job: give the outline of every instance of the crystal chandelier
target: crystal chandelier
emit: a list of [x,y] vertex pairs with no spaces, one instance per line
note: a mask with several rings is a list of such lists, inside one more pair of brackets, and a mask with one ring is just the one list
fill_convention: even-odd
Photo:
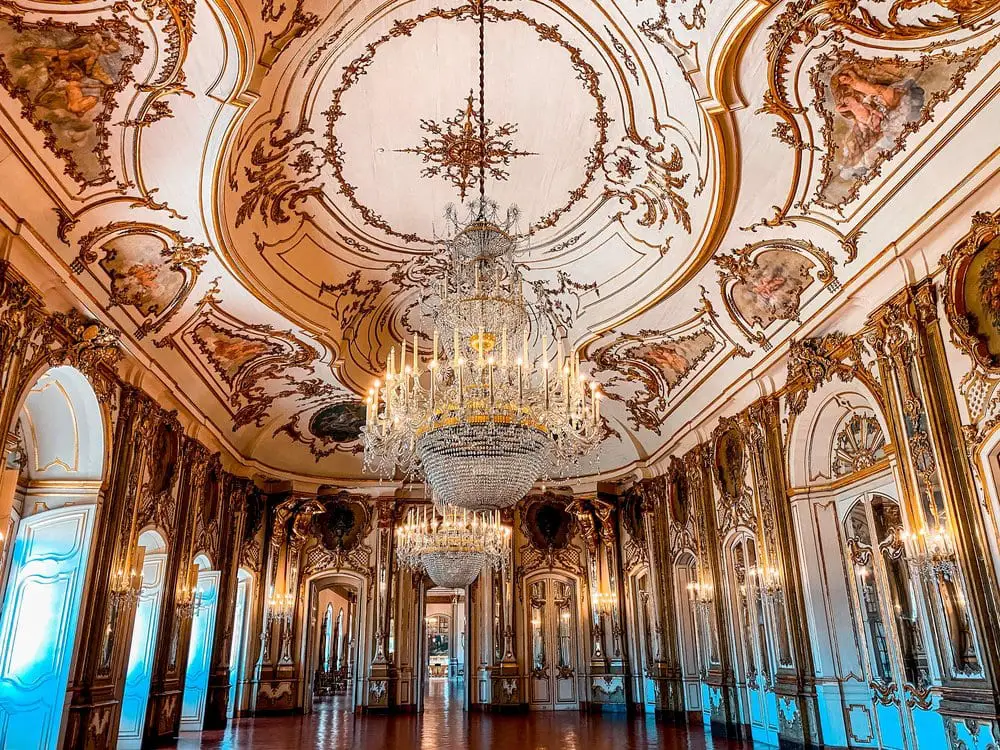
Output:
[[549,342],[543,335],[540,348],[530,348],[529,321],[543,319],[525,299],[518,254],[517,211],[511,208],[502,219],[496,205],[485,198],[485,173],[484,4],[478,4],[479,45],[479,200],[463,219],[453,207],[446,212],[448,231],[441,283],[425,295],[421,305],[435,328],[423,337],[430,361],[421,361],[420,336],[416,333],[408,353],[406,340],[390,350],[383,379],[376,381],[367,398],[367,416],[363,434],[366,470],[392,477],[398,470],[411,479],[424,478],[442,503],[475,510],[510,507],[523,497],[537,480],[569,469],[592,451],[601,440],[600,391],[580,370],[578,357],[564,356],[561,341],[552,367]]
[[423,302],[435,324],[429,362],[421,362],[419,336],[415,335],[409,351],[405,341],[390,350],[384,377],[369,391],[364,436],[366,468],[386,475],[398,470],[415,479],[422,474],[442,502],[474,510],[512,506],[554,468],[565,468],[593,449],[600,440],[600,391],[580,370],[578,357],[564,356],[560,341],[554,368],[548,358],[549,342],[543,335],[540,350],[531,350],[528,325],[532,312],[523,295],[523,281],[515,259],[516,242],[509,226],[517,219],[512,211],[502,226],[487,208],[463,225],[451,211],[448,218],[456,227],[441,284]]
[[451,506],[434,507],[409,510],[405,523],[396,529],[396,555],[401,565],[409,569],[425,571],[436,585],[448,588],[465,588],[473,582],[484,567],[505,571],[509,559],[511,528],[501,523],[499,511],[472,511]]
[[957,561],[953,542],[946,526],[942,523],[937,528],[931,529],[922,528],[916,533],[905,531],[898,532],[900,542],[906,550],[906,559],[924,579],[933,583],[940,578],[949,578],[955,575],[957,568]]

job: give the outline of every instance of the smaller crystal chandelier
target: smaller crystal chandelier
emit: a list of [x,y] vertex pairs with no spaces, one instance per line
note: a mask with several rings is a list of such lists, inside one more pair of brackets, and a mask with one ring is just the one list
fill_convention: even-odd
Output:
[[484,567],[506,570],[510,551],[511,529],[502,523],[498,511],[472,511],[446,505],[409,510],[405,523],[396,529],[396,546],[397,558],[403,567],[425,571],[437,586],[454,589],[467,587],[474,581]]
[[942,525],[933,530],[922,529],[917,533],[902,530],[899,534],[900,541],[907,550],[907,560],[924,579],[932,582],[941,577],[950,577],[955,574],[957,567],[956,557],[951,536],[946,527]]
[[175,610],[179,619],[184,620],[191,619],[195,616],[200,613],[203,607],[204,593],[201,588],[192,588],[188,585],[184,585],[178,598]]
[[712,583],[699,580],[687,584],[687,589],[689,598],[696,610],[700,613],[707,613],[710,609],[713,600],[714,588]]
[[754,579],[756,583],[756,592],[759,597],[766,600],[776,602],[780,602],[783,597],[780,574],[777,568],[772,566],[761,566],[759,565],[752,568],[748,571],[750,577]]
[[613,613],[617,599],[611,592],[601,591],[595,591],[592,596],[592,600],[595,611],[602,616],[609,616]]

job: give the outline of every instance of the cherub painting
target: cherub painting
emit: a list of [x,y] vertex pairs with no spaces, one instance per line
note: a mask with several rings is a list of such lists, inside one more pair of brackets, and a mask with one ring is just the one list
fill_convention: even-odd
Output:
[[196,342],[211,363],[227,383],[231,384],[245,365],[258,357],[272,352],[273,348],[267,341],[244,337],[235,332],[228,331],[206,320],[196,326],[192,332]]
[[102,160],[107,138],[105,123],[114,103],[112,97],[123,86],[136,56],[138,41],[125,41],[132,38],[113,26],[73,26],[46,22],[38,24],[16,23],[0,15],[0,83],[21,102],[27,117],[35,126],[49,135],[48,145],[70,162],[70,171],[83,182],[97,184],[111,179],[107,167]]
[[692,338],[684,337],[673,339],[664,338],[640,344],[632,349],[629,354],[632,358],[645,362],[661,374],[669,391],[682,379],[687,375],[694,365],[702,359],[707,351],[714,347],[716,341],[710,334],[704,333]]
[[170,267],[170,250],[161,238],[139,233],[117,237],[103,244],[107,256],[99,263],[112,280],[112,298],[116,303],[134,305],[144,316],[154,316],[163,312],[167,307],[183,290],[185,281],[184,273]]
[[810,271],[815,264],[808,258],[793,251],[777,249],[760,253],[742,270],[743,274],[733,286],[731,293],[734,307],[750,326],[764,329],[776,320],[793,320],[799,315],[802,293],[813,281]]
[[816,95],[816,108],[825,121],[822,130],[826,151],[816,197],[820,204],[831,207],[841,207],[857,198],[861,187],[880,174],[881,164],[906,148],[908,137],[929,121],[935,108],[947,99],[964,84],[968,72],[976,66],[987,47],[958,54],[947,52],[923,55],[917,59],[898,57],[865,59],[852,50],[840,48],[820,56],[811,76]]
[[925,92],[904,66],[881,63],[860,63],[850,62],[839,67],[832,76],[830,86],[837,114],[846,121],[847,130],[840,144],[840,176],[847,180],[864,175],[874,167],[882,153],[891,149],[898,138],[904,134],[906,125],[919,120],[925,100]]

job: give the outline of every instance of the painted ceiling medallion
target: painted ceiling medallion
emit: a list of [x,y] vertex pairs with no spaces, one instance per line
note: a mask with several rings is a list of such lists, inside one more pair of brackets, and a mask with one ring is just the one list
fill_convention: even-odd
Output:
[[401,149],[396,151],[419,155],[427,166],[422,169],[421,177],[431,178],[440,176],[452,183],[459,192],[460,200],[464,202],[470,190],[478,188],[480,166],[492,180],[505,181],[510,176],[505,168],[514,158],[537,154],[515,148],[511,137],[517,132],[517,124],[510,123],[494,126],[491,120],[481,123],[479,115],[473,105],[473,94],[470,90],[464,109],[460,108],[455,116],[439,123],[433,120],[421,120],[421,129],[427,133],[420,146]]
[[330,405],[316,412],[310,420],[309,425],[310,432],[319,439],[337,442],[353,442],[359,439],[361,429],[365,423],[366,409],[362,402],[343,402]]
[[98,185],[113,179],[108,152],[109,124],[115,107],[115,97],[132,79],[132,69],[145,49],[137,30],[120,19],[103,19],[86,26],[47,19],[37,23],[26,22],[22,16],[0,15],[0,84],[21,103],[24,116],[45,135],[45,145],[66,162],[66,172],[83,185]]

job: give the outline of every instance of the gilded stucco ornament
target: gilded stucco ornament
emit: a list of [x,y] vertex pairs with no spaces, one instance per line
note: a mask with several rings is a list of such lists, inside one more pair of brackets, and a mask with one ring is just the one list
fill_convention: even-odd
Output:
[[343,391],[339,386],[316,373],[321,364],[318,350],[290,330],[276,330],[271,324],[249,323],[226,312],[217,285],[213,283],[186,322],[177,329],[157,340],[154,346],[179,352],[192,365],[207,385],[216,392],[231,412],[233,432],[248,425],[262,427],[276,401],[293,397],[303,400],[314,400],[335,396]]
[[[882,167],[907,148],[914,149],[915,134],[934,118],[941,121],[943,105],[966,86],[966,79],[997,43],[995,36],[980,34],[998,7],[996,0],[978,0],[966,3],[895,0],[890,5],[869,0],[798,0],[786,3],[769,26],[767,86],[759,112],[778,117],[772,136],[792,149],[791,183],[784,201],[774,206],[774,215],[746,228],[793,226],[803,221],[817,222],[839,239],[851,262],[857,255],[858,227],[841,232],[834,226],[844,218],[848,205],[863,198],[864,187],[886,177]],[[803,97],[804,88],[810,89],[811,100]]]
[[158,332],[171,320],[187,299],[205,264],[210,249],[166,227],[142,222],[110,222],[92,230],[78,240],[79,254],[70,267],[75,273],[80,274],[86,270],[108,289],[108,309],[127,307],[139,317],[134,334],[137,340]]
[[[518,549],[518,562],[514,575],[517,582],[523,581],[524,577],[530,573],[540,569],[554,570],[559,569],[579,575],[583,575],[585,566],[581,549],[574,542],[580,528],[577,518],[570,509],[573,495],[550,491],[540,494],[528,495],[518,509],[521,531],[527,542]],[[518,585],[519,597],[524,588]]]
[[824,336],[793,341],[790,345],[787,364],[786,393],[786,402],[789,413],[794,416],[800,414],[805,408],[809,395],[814,392],[823,384],[835,378],[845,383],[862,374],[868,375],[863,363],[861,342],[838,331]]
[[599,380],[608,399],[622,403],[632,429],[644,429],[659,435],[663,423],[670,414],[670,407],[696,384],[699,373],[709,373],[734,357],[749,357],[749,352],[733,340],[718,323],[718,315],[703,288],[700,303],[694,310],[694,316],[666,329],[639,328],[635,331],[611,331],[615,336],[600,340],[587,351],[587,359],[593,363],[592,376]]

